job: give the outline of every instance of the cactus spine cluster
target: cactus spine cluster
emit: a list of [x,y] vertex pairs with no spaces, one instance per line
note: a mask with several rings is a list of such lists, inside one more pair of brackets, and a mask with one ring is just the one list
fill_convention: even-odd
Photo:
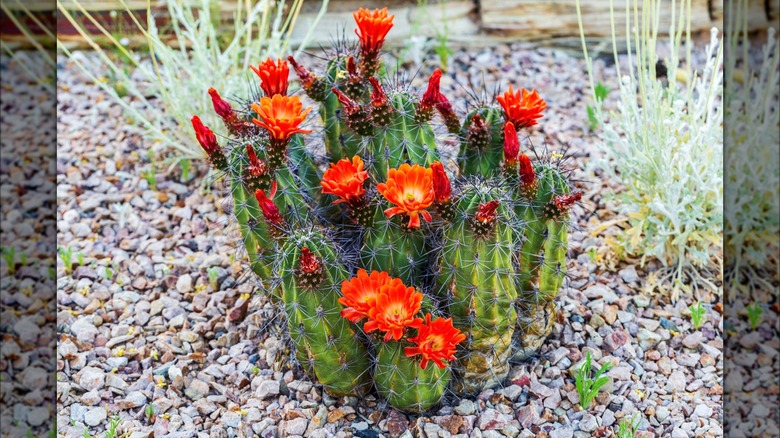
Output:
[[[252,70],[259,76],[262,95],[251,96],[252,106],[235,109],[214,90],[208,90],[230,136],[225,144],[195,116],[192,124],[211,164],[229,179],[236,217],[252,271],[260,278],[259,288],[284,307],[290,340],[302,369],[333,395],[360,395],[373,388],[395,408],[418,412],[437,406],[447,390],[469,395],[501,384],[509,371],[510,356],[530,356],[553,326],[554,301],[565,275],[568,209],[580,196],[571,193],[566,174],[550,161],[533,163],[521,152],[517,130],[531,128],[547,106],[536,92],[510,90],[497,98],[499,104],[479,104],[462,120],[440,90],[441,71],[435,71],[422,94],[382,76],[380,50],[394,18],[386,10],[355,11],[359,47],[337,53],[319,75],[288,57],[307,97],[318,104],[325,156],[315,156],[305,143],[318,140],[305,121],[309,112],[298,96],[288,96],[288,61],[268,59]],[[440,162],[436,132],[445,130],[461,142],[457,168],[448,169]],[[548,318],[537,319],[544,308]]]

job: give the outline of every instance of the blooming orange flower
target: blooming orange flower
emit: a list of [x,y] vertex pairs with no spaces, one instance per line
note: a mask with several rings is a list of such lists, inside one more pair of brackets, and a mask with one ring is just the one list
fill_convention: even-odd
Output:
[[388,15],[388,10],[386,7],[380,10],[376,9],[372,11],[362,8],[352,14],[358,27],[355,31],[360,40],[361,50],[364,53],[375,53],[380,50],[388,33],[393,26],[394,15]]
[[299,133],[305,134],[311,132],[311,130],[300,129],[299,126],[306,116],[311,110],[311,106],[303,111],[302,104],[297,96],[286,96],[278,94],[271,97],[263,97],[259,103],[252,104],[252,108],[263,120],[253,119],[254,123],[266,129],[274,140],[287,141],[293,135]]
[[438,161],[431,164],[433,184],[436,202],[442,203],[449,201],[451,196],[452,191],[451,184],[442,164]]
[[421,368],[425,369],[429,361],[433,361],[438,367],[442,369],[446,367],[444,360],[454,360],[456,348],[459,343],[465,340],[466,336],[453,326],[451,317],[446,319],[441,318],[431,321],[432,317],[429,312],[425,319],[425,323],[419,327],[417,336],[410,338],[409,341],[418,345],[411,347],[405,347],[405,354],[408,358],[418,355],[422,355]]
[[519,142],[514,124],[511,122],[506,122],[504,129],[504,156],[506,164],[513,164],[517,162],[520,147]]
[[364,163],[360,157],[356,155],[350,160],[346,158],[339,161],[335,164],[331,163],[329,168],[324,172],[321,184],[323,194],[331,194],[340,198],[332,203],[336,204],[345,202],[350,203],[356,201],[362,197],[365,192],[363,185],[368,178],[368,172],[364,170]]
[[355,323],[367,317],[370,309],[374,304],[376,297],[379,295],[381,288],[389,283],[391,279],[386,272],[374,271],[369,275],[364,269],[359,269],[357,276],[343,282],[341,288],[342,297],[337,301],[345,307],[341,312],[341,316]]
[[403,213],[407,214],[410,219],[408,228],[420,228],[420,214],[428,221],[432,220],[430,213],[424,210],[434,202],[434,194],[432,170],[416,164],[412,166],[404,163],[397,169],[390,169],[387,181],[377,185],[377,189],[387,200],[396,205],[384,211],[388,217]]
[[385,285],[381,287],[380,292],[374,300],[374,304],[368,310],[369,319],[364,326],[364,330],[368,333],[378,330],[385,332],[384,341],[392,339],[399,341],[407,327],[419,328],[423,320],[416,316],[420,310],[423,295],[410,286],[405,286],[399,278],[393,278]]
[[272,97],[278,94],[287,96],[289,69],[287,62],[281,59],[274,60],[269,57],[257,67],[250,66],[253,72],[262,80],[260,85],[267,97]]
[[547,106],[545,101],[539,95],[535,90],[529,91],[523,88],[515,93],[510,85],[509,91],[496,98],[502,106],[507,120],[512,122],[517,129],[524,128],[528,128],[537,124],[536,119],[541,118]]

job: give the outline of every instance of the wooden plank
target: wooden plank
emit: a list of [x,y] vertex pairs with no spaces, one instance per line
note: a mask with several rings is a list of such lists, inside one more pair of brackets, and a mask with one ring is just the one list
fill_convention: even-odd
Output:
[[[480,12],[482,29],[491,34],[517,37],[521,40],[537,40],[562,37],[579,36],[579,31],[575,0],[497,0],[488,2],[482,2]],[[611,37],[610,8],[610,0],[586,0],[581,2],[584,33],[589,37]],[[691,27],[693,31],[706,30],[714,26],[722,29],[722,17],[710,17],[709,0],[691,0]],[[620,35],[625,34],[625,2],[614,0],[616,32]],[[661,8],[660,30],[668,31],[671,19],[671,7]],[[713,2],[722,4],[722,0],[710,0]]]

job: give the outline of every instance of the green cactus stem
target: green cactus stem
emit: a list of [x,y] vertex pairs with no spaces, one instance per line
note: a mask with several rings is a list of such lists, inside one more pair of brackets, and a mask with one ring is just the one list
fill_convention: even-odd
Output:
[[455,327],[461,330],[467,337],[457,355],[457,359],[453,366],[457,376],[455,391],[464,394],[473,394],[502,383],[509,370],[508,360],[511,353],[511,341],[516,321],[516,313],[513,305],[517,297],[514,279],[513,255],[514,249],[514,232],[509,215],[510,206],[500,204],[496,199],[500,197],[499,190],[491,187],[491,182],[479,181],[465,186],[456,207],[460,215],[445,232],[444,246],[442,250],[438,285],[440,297],[448,297],[448,309]]
[[379,394],[386,399],[392,407],[409,412],[421,413],[438,405],[449,383],[451,374],[449,367],[442,369],[430,362],[425,369],[421,369],[419,356],[415,357],[407,357],[404,352],[405,345],[412,345],[401,342],[389,341],[380,343],[378,348],[374,376],[375,385]]
[[294,343],[297,359],[308,374],[319,381],[328,392],[335,396],[360,395],[366,392],[370,386],[370,366],[368,352],[357,336],[357,327],[341,317],[340,312],[342,308],[338,301],[341,282],[349,278],[349,273],[340,262],[340,258],[333,249],[335,245],[315,229],[292,232],[280,250],[279,274],[282,281],[281,286],[289,333]]
[[467,176],[474,175],[480,175],[487,177],[499,174],[503,157],[503,114],[498,107],[482,107],[471,111],[464,121],[462,132],[462,140],[458,157],[461,175]]
[[399,278],[407,285],[421,286],[422,280],[422,273],[425,267],[419,262],[425,259],[426,250],[423,232],[418,228],[406,228],[408,220],[405,215],[399,215],[389,218],[383,213],[389,204],[383,201],[379,202],[373,201],[375,207],[372,226],[364,230],[363,243],[360,252],[361,266],[368,271],[376,270],[388,272],[391,276]]

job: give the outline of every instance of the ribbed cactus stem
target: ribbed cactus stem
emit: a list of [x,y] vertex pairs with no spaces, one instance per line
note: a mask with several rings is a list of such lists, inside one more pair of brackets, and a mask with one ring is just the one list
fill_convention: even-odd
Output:
[[372,226],[364,230],[363,243],[360,253],[361,266],[368,271],[376,270],[388,272],[391,276],[399,278],[407,285],[420,285],[423,267],[419,261],[424,259],[426,253],[423,232],[418,228],[408,228],[406,223],[408,219],[401,215],[389,219],[384,212],[386,204],[377,201],[374,211]]
[[508,359],[511,353],[511,341],[516,321],[516,314],[513,305],[517,297],[514,281],[514,270],[512,259],[514,248],[513,230],[507,220],[507,206],[501,206],[499,201],[488,199],[498,192],[483,182],[467,186],[458,203],[459,216],[445,232],[444,247],[442,251],[438,284],[440,297],[449,297],[448,309],[453,319],[453,324],[468,336],[453,366],[457,376],[455,391],[465,394],[474,394],[486,388],[500,385],[509,371]]
[[341,306],[338,302],[340,283],[350,277],[333,250],[334,245],[315,230],[304,230],[289,236],[280,253],[279,275],[282,280],[282,293],[289,332],[295,346],[296,357],[308,374],[319,381],[329,393],[336,396],[359,395],[367,391],[370,385],[370,366],[367,351],[358,338],[356,326],[340,316]]
[[498,175],[502,167],[504,146],[503,137],[504,126],[502,113],[497,107],[483,107],[473,110],[466,118],[462,130],[462,139],[459,155],[459,163],[461,175],[481,175],[487,177]]
[[439,404],[450,380],[450,367],[442,368],[429,363],[425,370],[421,368],[419,357],[407,357],[404,352],[405,346],[410,345],[403,342],[390,341],[380,343],[378,348],[374,376],[375,385],[379,394],[386,399],[390,405],[398,409],[418,413],[425,411]]

